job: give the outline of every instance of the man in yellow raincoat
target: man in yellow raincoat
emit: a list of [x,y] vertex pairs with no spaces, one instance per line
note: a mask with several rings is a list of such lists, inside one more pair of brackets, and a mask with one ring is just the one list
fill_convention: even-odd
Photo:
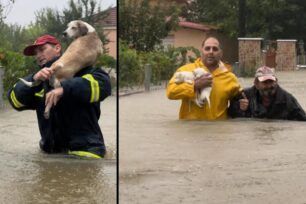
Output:
[[[227,113],[229,102],[232,98],[238,94],[241,89],[236,76],[221,62],[222,52],[219,41],[214,37],[210,37],[203,41],[201,52],[202,50],[202,57],[198,59],[193,63],[182,66],[176,72],[186,71],[191,72],[195,69],[201,67],[209,73],[203,75],[199,78],[195,79],[192,84],[184,82],[179,84],[175,82],[175,75],[170,79],[167,89],[167,98],[174,100],[182,99],[179,116],[180,119],[214,120],[218,120],[227,119],[228,115]],[[200,92],[203,88],[211,86],[210,101],[210,106],[205,102],[202,108],[194,102],[197,92]]]

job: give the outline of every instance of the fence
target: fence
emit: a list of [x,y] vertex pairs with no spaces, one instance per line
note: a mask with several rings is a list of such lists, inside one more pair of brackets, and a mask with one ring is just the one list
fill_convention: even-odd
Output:
[[300,65],[306,65],[306,55],[298,55],[297,58],[297,64]]
[[271,40],[265,40],[262,38],[238,38],[239,42],[239,67],[237,72],[244,76],[250,76],[250,74],[254,72],[254,69],[264,65],[275,68],[277,72],[278,71],[293,71],[303,66],[304,68],[306,61],[305,56],[304,45],[303,41],[299,41],[297,44],[297,40],[293,39],[279,39],[275,41]]
[[265,63],[264,56],[264,54],[260,55],[255,55],[253,56],[245,54],[240,54],[240,61],[232,65],[233,71],[234,74],[239,77],[253,77],[257,68],[261,66]]
[[136,93],[149,92],[149,91],[161,89],[166,87],[169,79],[170,81],[171,76],[164,78],[163,73],[157,72],[151,64],[145,64],[142,70],[142,81],[141,79],[138,83],[134,83],[132,86],[128,86],[120,87],[119,90],[119,96],[123,96],[132,94]]

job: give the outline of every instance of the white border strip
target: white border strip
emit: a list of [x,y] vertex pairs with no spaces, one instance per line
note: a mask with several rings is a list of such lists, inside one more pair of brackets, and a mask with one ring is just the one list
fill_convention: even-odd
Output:
[[260,40],[263,40],[263,38],[238,38],[238,40],[258,40],[256,41]]
[[281,39],[277,40],[277,42],[296,42],[298,40],[290,39]]

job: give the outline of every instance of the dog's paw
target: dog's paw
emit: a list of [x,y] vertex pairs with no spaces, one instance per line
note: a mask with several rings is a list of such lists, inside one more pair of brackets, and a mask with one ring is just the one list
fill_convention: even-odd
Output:
[[49,119],[50,117],[50,111],[46,112],[44,112],[44,117],[45,119]]
[[201,108],[203,107],[203,103],[202,105],[201,100],[197,99],[196,98],[195,103],[196,105]]

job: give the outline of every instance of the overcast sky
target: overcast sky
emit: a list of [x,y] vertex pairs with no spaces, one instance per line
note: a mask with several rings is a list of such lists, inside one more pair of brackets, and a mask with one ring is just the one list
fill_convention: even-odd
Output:
[[[12,4],[11,8],[6,8],[6,11],[9,12],[7,17],[5,20],[6,23],[11,24],[18,24],[24,26],[28,25],[31,21],[34,22],[35,18],[35,12],[43,8],[44,8],[48,7],[57,9],[62,12],[63,8],[67,8],[69,0],[15,0],[15,4]],[[99,0],[96,2],[101,2],[102,11],[110,6],[114,7],[115,5],[116,7],[116,0]],[[6,1],[0,1],[3,2],[8,2]]]

